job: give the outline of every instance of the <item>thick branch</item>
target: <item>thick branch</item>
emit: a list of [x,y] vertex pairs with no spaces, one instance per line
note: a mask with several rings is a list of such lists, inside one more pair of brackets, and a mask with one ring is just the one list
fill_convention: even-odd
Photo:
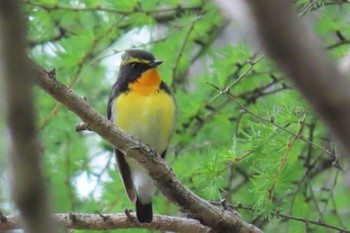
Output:
[[3,61],[1,68],[3,68],[3,76],[5,81],[6,111],[7,123],[10,136],[10,159],[12,167],[12,194],[15,202],[20,211],[23,218],[26,230],[30,233],[44,233],[53,232],[50,222],[43,177],[39,167],[39,142],[36,133],[34,107],[32,95],[32,89],[34,77],[33,67],[28,62],[26,58],[23,21],[20,16],[19,1],[14,0],[10,1],[0,1],[0,27],[1,57]]
[[230,211],[223,210],[210,204],[208,201],[202,199],[182,185],[180,181],[166,164],[164,160],[149,147],[131,137],[131,136],[120,130],[111,122],[93,109],[84,99],[75,94],[63,84],[58,81],[52,73],[48,73],[40,67],[36,66],[39,73],[37,78],[37,82],[40,87],[64,105],[82,119],[87,124],[89,128],[97,133],[106,140],[122,151],[126,153],[148,171],[150,175],[155,181],[157,186],[168,199],[182,208],[185,213],[189,213],[192,217],[200,220],[203,224],[211,227],[215,230],[221,232],[261,232],[260,230],[251,225],[244,222],[236,215]]
[[[53,219],[66,229],[89,230],[123,229],[138,228],[151,230],[155,230],[185,233],[191,232],[192,233],[208,233],[212,232],[210,228],[200,224],[198,220],[178,217],[159,215],[154,215],[153,220],[151,224],[141,224],[137,221],[135,215],[130,213],[129,217],[125,213],[115,214],[81,214],[75,213],[65,214],[54,214]],[[6,216],[6,221],[0,223],[0,230],[6,230],[21,229],[20,219],[16,216]]]
[[267,52],[286,73],[330,127],[350,155],[350,126],[349,122],[350,112],[350,80],[343,77],[339,72],[336,67],[326,54],[323,49],[318,38],[302,22],[293,11],[290,5],[290,1],[284,0],[249,0],[248,2],[252,10],[259,34]]

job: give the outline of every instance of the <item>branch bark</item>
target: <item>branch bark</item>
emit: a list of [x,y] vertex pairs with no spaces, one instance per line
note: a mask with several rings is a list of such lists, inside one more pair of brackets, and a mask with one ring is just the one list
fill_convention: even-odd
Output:
[[[130,213],[130,217],[124,213],[114,214],[94,214],[63,213],[59,214],[53,214],[53,219],[60,225],[67,229],[86,230],[95,230],[118,229],[126,229],[135,228],[153,230],[166,231],[184,233],[209,233],[213,232],[210,228],[203,225],[197,220],[185,218],[160,215],[155,215],[151,224],[140,224],[136,219],[135,214]],[[6,221],[0,223],[0,230],[12,230],[21,228],[20,219],[16,216],[6,216]]]
[[34,77],[33,69],[26,58],[24,28],[20,12],[19,1],[13,0],[0,1],[0,50],[3,63],[2,65],[5,88],[7,125],[9,130],[10,158],[12,169],[12,195],[15,202],[20,211],[27,232],[32,233],[44,233],[53,232],[49,215],[49,209],[47,205],[47,198],[44,185],[44,180],[39,167],[39,141],[36,134],[34,107],[32,92]]
[[256,233],[262,231],[252,225],[244,222],[239,216],[230,211],[221,209],[212,205],[207,201],[202,199],[182,185],[181,181],[175,176],[174,172],[170,169],[162,158],[153,151],[150,147],[135,139],[126,133],[117,128],[114,124],[93,109],[86,100],[80,97],[75,94],[63,84],[57,80],[53,72],[47,72],[36,64],[37,71],[39,72],[37,79],[37,84],[44,90],[83,120],[88,126],[92,130],[111,143],[116,147],[138,162],[142,167],[148,171],[150,176],[154,179],[157,186],[170,201],[181,207],[182,211],[197,219],[203,224],[210,227],[218,232]]
[[316,36],[302,21],[292,9],[290,5],[290,1],[284,0],[249,0],[248,3],[250,7],[263,45],[270,56],[288,76],[329,126],[331,130],[337,137],[347,152],[347,156],[350,156],[350,126],[349,122],[350,112],[350,80],[343,77],[337,69],[322,47],[320,41]]

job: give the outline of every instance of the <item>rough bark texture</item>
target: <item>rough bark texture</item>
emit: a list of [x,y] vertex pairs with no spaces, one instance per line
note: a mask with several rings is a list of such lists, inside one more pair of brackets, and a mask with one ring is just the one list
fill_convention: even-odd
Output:
[[43,177],[39,167],[39,158],[40,152],[39,141],[36,134],[34,107],[32,95],[32,89],[34,78],[33,68],[29,63],[26,57],[23,22],[20,16],[19,1],[13,0],[1,0],[0,5],[0,54],[3,63],[2,66],[3,72],[0,76],[4,77],[6,104],[6,114],[8,130],[9,130],[10,159],[12,167],[11,173],[12,177],[12,195],[15,202],[20,211],[27,232],[34,233],[44,233],[53,232],[50,222]]
[[234,232],[238,233],[257,232],[262,232],[252,225],[244,222],[234,212],[221,209],[212,205],[207,201],[202,199],[182,185],[181,181],[177,178],[171,169],[166,165],[165,161],[150,148],[119,129],[111,122],[106,118],[97,112],[89,105],[87,101],[75,94],[63,84],[58,81],[52,72],[47,72],[40,67],[36,66],[39,73],[37,77],[37,84],[53,97],[59,101],[83,120],[87,124],[89,128],[97,133],[106,140],[135,160],[148,171],[150,175],[155,181],[157,186],[168,199],[180,207],[184,212],[189,214],[195,219],[219,232]]
[[[53,219],[60,225],[67,229],[92,230],[121,229],[139,228],[143,229],[175,232],[184,233],[212,233],[211,228],[204,226],[197,220],[185,218],[159,215],[154,215],[153,220],[151,224],[140,224],[136,219],[135,214],[130,214],[128,217],[125,213],[115,214],[81,214],[72,213],[68,214],[54,214]],[[17,216],[8,216],[6,222],[0,222],[0,230],[7,230],[20,229],[21,225]]]

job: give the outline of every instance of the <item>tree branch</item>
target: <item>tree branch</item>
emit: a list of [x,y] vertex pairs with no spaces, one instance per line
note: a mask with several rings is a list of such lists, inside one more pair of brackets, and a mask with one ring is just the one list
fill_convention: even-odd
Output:
[[[67,229],[86,230],[95,230],[118,229],[127,229],[134,228],[175,232],[186,233],[190,232],[193,233],[209,233],[213,232],[210,228],[203,225],[197,220],[185,218],[160,215],[154,215],[153,220],[151,224],[140,224],[136,219],[135,214],[129,213],[126,215],[125,213],[113,214],[96,214],[61,213],[57,214],[53,214],[53,219],[62,226]],[[21,228],[21,224],[19,218],[16,216],[6,216],[7,222],[0,222],[0,230],[12,230]]]
[[28,233],[44,233],[53,232],[49,215],[49,211],[43,177],[39,167],[39,158],[40,152],[39,142],[36,132],[34,108],[32,89],[34,78],[33,67],[29,64],[26,56],[24,34],[25,32],[20,12],[19,1],[11,0],[13,1],[0,1],[0,28],[1,56],[3,63],[3,75],[5,83],[6,109],[7,124],[9,129],[10,159],[12,167],[12,195],[16,205],[19,209],[24,222],[24,225]]
[[169,200],[182,208],[182,211],[197,219],[203,224],[208,226],[219,232],[224,232],[251,233],[262,232],[258,228],[242,221],[240,217],[230,211],[221,209],[212,205],[207,201],[202,199],[182,185],[181,181],[177,178],[173,172],[159,155],[148,146],[133,138],[128,134],[120,130],[111,122],[92,108],[85,99],[80,97],[75,94],[63,84],[57,80],[53,73],[47,72],[37,65],[35,65],[39,73],[37,77],[37,84],[44,90],[78,116],[87,124],[89,129],[93,130],[106,140],[135,160],[145,169],[148,171],[150,176],[154,179],[157,186]]
[[325,53],[318,38],[306,27],[293,11],[290,6],[290,2],[286,0],[249,0],[248,3],[252,11],[262,43],[268,53],[290,78],[306,98],[325,121],[337,137],[350,155],[350,127],[349,123],[350,111],[350,81],[341,75],[334,64]]
[[149,10],[143,9],[139,7],[135,7],[134,9],[126,11],[121,10],[112,8],[105,8],[100,6],[90,7],[82,7],[80,8],[61,6],[58,4],[54,4],[50,5],[46,4],[40,4],[29,0],[25,0],[24,3],[31,6],[40,8],[48,12],[53,11],[60,11],[83,12],[92,12],[99,11],[118,14],[126,16],[136,13],[141,13],[152,16],[158,23],[169,21],[175,19],[179,15],[183,14],[187,12],[199,12],[203,10],[203,5],[202,3],[198,5],[194,6],[187,7],[180,5],[176,6],[178,7],[170,8],[159,9]]

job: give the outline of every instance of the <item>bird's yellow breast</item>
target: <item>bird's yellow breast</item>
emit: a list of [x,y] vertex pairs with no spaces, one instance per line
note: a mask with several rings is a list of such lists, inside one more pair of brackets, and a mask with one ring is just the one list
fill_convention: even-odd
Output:
[[172,97],[162,90],[158,90],[147,94],[149,95],[144,95],[141,93],[132,91],[120,94],[114,102],[113,105],[113,120],[120,128],[136,137],[157,150],[161,154],[167,147],[169,143],[170,137],[174,130],[176,114],[176,106]]

